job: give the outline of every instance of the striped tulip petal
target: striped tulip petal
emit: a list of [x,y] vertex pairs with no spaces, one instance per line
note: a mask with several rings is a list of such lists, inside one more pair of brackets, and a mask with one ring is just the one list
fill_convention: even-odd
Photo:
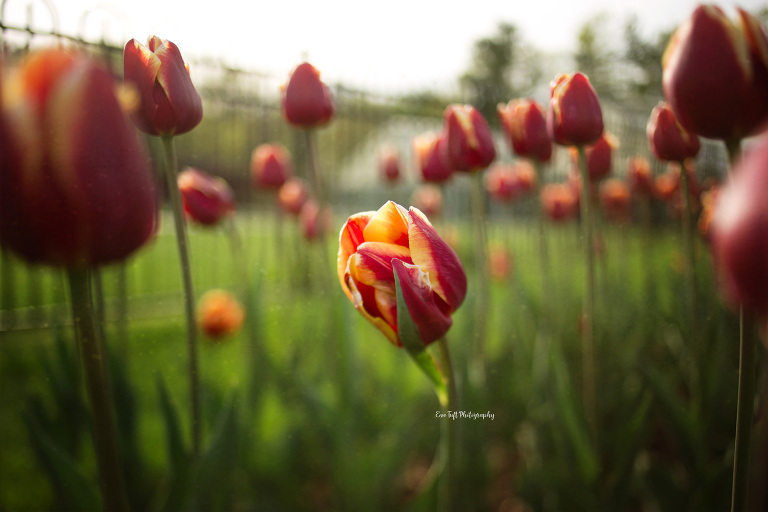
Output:
[[408,245],[408,215],[404,208],[389,200],[384,206],[378,210],[365,228],[363,233],[366,241],[373,241],[389,243],[401,245],[407,247]]
[[410,253],[407,247],[388,243],[376,242],[365,242],[358,247],[354,261],[356,276],[360,282],[380,289],[394,291],[394,278],[392,270],[392,259],[399,259],[412,264]]
[[416,326],[423,344],[427,345],[441,338],[448,331],[452,324],[452,318],[443,312],[436,302],[430,282],[429,276],[416,265],[410,265],[396,259],[392,261],[393,270],[397,274],[407,311]]
[[346,283],[345,276],[350,256],[356,252],[358,246],[365,241],[363,231],[370,220],[375,215],[375,211],[357,213],[349,218],[341,230],[339,237],[339,250],[337,258],[337,270],[342,288],[350,300],[352,300],[352,295]]

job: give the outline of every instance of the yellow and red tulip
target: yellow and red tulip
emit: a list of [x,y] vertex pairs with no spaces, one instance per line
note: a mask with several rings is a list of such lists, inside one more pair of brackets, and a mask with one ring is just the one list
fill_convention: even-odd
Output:
[[2,83],[3,97],[0,122],[0,243],[29,261],[69,267],[91,266],[122,260],[146,242],[155,232],[157,221],[157,193],[146,151],[116,94],[118,86],[110,73],[88,56],[60,49],[50,49],[29,54],[17,71]]
[[[339,281],[344,292],[360,313],[383,333],[389,341],[398,346],[403,346],[398,334],[398,314],[408,313],[416,326],[421,341],[425,346],[443,337],[452,324],[451,314],[461,305],[466,295],[467,281],[463,265],[454,251],[437,233],[423,213],[413,207],[408,210],[390,200],[377,211],[359,213],[350,217],[341,230],[337,266]],[[397,275],[408,312],[398,312],[396,293],[395,274]]]
[[668,104],[661,101],[652,111],[646,129],[649,148],[656,158],[662,161],[668,161],[679,162],[697,155],[700,148],[699,137],[682,127],[674,113]]
[[197,308],[197,322],[199,327],[207,336],[209,341],[217,343],[230,336],[237,334],[243,325],[245,314],[244,308],[236,298],[228,291],[220,289],[214,289],[206,292],[199,300]]
[[262,188],[280,188],[293,173],[293,162],[290,154],[286,148],[279,144],[266,143],[260,145],[253,150],[251,161],[251,177],[254,186]]
[[551,159],[552,151],[552,142],[547,130],[545,111],[537,102],[531,99],[518,99],[497,106],[497,112],[503,128],[507,136],[507,140],[511,148],[518,156],[542,162],[547,162]]
[[446,161],[451,169],[463,172],[475,172],[483,170],[489,166],[496,156],[492,135],[489,126],[479,111],[470,105],[454,105],[448,106],[444,112],[443,123],[443,135],[445,139],[443,149]]
[[235,209],[234,193],[228,183],[222,177],[215,177],[195,168],[189,167],[180,173],[177,180],[182,199],[184,211],[191,220],[204,225],[216,225],[232,213]]
[[188,67],[185,63],[177,46],[172,42],[152,35],[144,46],[132,38],[124,47],[124,81],[134,85],[139,95],[139,106],[133,113],[133,119],[137,127],[147,134],[159,136],[169,136],[187,133],[197,126],[202,119],[203,112],[201,99],[192,82]]
[[427,182],[440,183],[447,181],[451,178],[453,171],[445,158],[445,152],[444,148],[445,140],[443,134],[428,133],[414,137],[412,143],[417,162],[417,169],[420,171],[422,179]]
[[690,18],[679,27],[671,39],[663,57],[663,87],[665,96],[681,125],[690,131],[704,137],[726,140],[737,140],[753,134],[768,121],[768,38],[759,20],[737,7],[738,19],[734,22],[716,5],[700,5],[693,12]]
[[550,85],[551,95],[549,107],[547,113],[547,126],[548,132],[553,142],[561,145],[570,146],[590,145],[595,143],[603,132],[604,127],[601,106],[597,95],[589,80],[584,74],[577,72],[570,75],[560,74]]
[[287,82],[282,88],[282,110],[284,117],[291,125],[301,128],[313,128],[325,125],[332,119],[335,109],[334,100],[329,88],[320,78],[320,72],[311,64],[304,62],[295,68],[291,73]]

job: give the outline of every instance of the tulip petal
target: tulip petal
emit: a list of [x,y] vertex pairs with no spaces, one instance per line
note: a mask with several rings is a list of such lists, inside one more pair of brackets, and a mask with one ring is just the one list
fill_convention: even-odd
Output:
[[466,295],[467,287],[467,281],[465,271],[459,257],[446,241],[435,230],[418,209],[411,206],[409,231],[411,258],[414,264],[419,266],[421,270],[429,274],[432,287],[437,295],[453,310],[457,309],[462,303]]
[[391,261],[396,258],[412,264],[409,248],[389,243],[375,242],[366,242],[358,246],[355,259],[356,277],[362,283],[394,293],[394,277],[392,271]]
[[348,265],[349,271],[344,278],[343,285],[355,307],[363,316],[385,335],[390,342],[399,347],[401,344],[398,338],[394,327],[387,322],[378,308],[378,303],[386,304],[385,298],[377,296],[377,290],[370,286],[357,282],[355,275],[355,264],[354,266],[355,254],[350,257]]
[[[201,98],[195,89],[188,70],[177,46],[169,40],[165,40],[155,53],[161,64],[157,77],[158,82],[167,99],[170,112],[164,112],[160,108],[157,113],[157,122],[159,126],[167,125],[168,134],[180,134],[188,132],[200,123],[203,114]],[[165,103],[157,101],[158,107],[162,107]],[[156,91],[156,100],[158,95]]]
[[340,281],[343,290],[350,300],[353,300],[351,292],[346,283],[345,277],[348,267],[350,256],[354,254],[359,246],[365,241],[363,234],[365,228],[376,213],[372,211],[355,214],[350,217],[345,224],[342,229],[339,236],[339,251],[337,257],[337,271]]
[[403,207],[391,201],[389,201],[378,210],[363,231],[365,241],[372,241],[390,243],[408,247],[408,218],[407,213]]
[[421,270],[417,265],[411,265],[394,258],[392,265],[394,272],[397,276],[400,288],[406,307],[406,311],[398,311],[399,314],[408,314],[416,326],[423,345],[427,345],[441,338],[448,331],[452,324],[452,320],[450,316],[442,311],[435,301],[429,275]]
[[[161,65],[161,61],[151,50],[132,38],[124,47],[124,74],[126,81],[130,81],[137,88],[139,97],[143,99],[154,97],[155,85]],[[156,106],[154,101],[141,101],[140,107],[141,113],[137,112],[133,117],[134,121],[139,128],[146,133],[155,134],[155,129],[148,120],[154,120],[156,115]]]

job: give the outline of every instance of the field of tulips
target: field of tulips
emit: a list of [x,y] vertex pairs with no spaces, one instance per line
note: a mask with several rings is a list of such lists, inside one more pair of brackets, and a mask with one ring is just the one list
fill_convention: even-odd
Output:
[[[623,162],[597,93],[584,73],[561,74],[552,81],[548,105],[518,97],[498,106],[498,130],[473,105],[445,104],[441,129],[413,137],[407,155],[395,144],[382,146],[374,156],[379,179],[351,193],[329,179],[322,136],[342,108],[316,68],[306,61],[294,68],[279,92],[280,121],[293,136],[292,146],[271,140],[253,145],[247,170],[229,180],[182,162],[214,160],[186,137],[203,122],[209,100],[196,89],[179,47],[156,36],[126,43],[119,78],[86,50],[56,46],[12,56],[0,76],[0,511],[66,510],[595,511],[763,510],[767,502],[763,313],[768,309],[767,222],[768,156],[768,37],[756,18],[738,9],[736,23],[715,6],[700,6],[672,38],[664,58],[664,99],[647,114],[647,146]],[[409,159],[419,178],[405,179]],[[702,147],[724,158],[704,160]]]

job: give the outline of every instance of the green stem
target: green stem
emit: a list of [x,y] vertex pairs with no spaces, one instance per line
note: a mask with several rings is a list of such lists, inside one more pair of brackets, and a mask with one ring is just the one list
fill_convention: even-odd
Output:
[[121,470],[113,406],[106,365],[106,357],[96,321],[91,288],[91,271],[87,269],[73,269],[68,269],[68,275],[74,325],[83,363],[86,390],[92,411],[94,449],[96,456],[104,509],[111,511],[128,511],[127,497]]
[[[442,433],[443,442],[444,472],[440,479],[439,498],[438,510],[446,512],[453,509],[454,498],[453,494],[455,483],[455,471],[454,467],[457,444],[456,420],[449,418],[444,418]],[[454,413],[458,410],[457,403],[457,391],[453,366],[447,339],[443,337],[437,342],[443,373],[447,380],[447,398],[441,399],[441,405]]]
[[680,193],[684,196],[685,206],[685,210],[682,215],[683,219],[682,225],[684,245],[686,254],[686,260],[685,271],[688,290],[689,310],[689,323],[691,331],[691,338],[695,341],[697,304],[696,297],[695,266],[695,259],[692,221],[693,215],[691,199],[689,189],[689,183],[688,174],[685,168],[684,161],[679,161],[681,188]]
[[485,351],[489,292],[488,285],[489,278],[488,265],[488,247],[486,226],[485,193],[483,178],[483,171],[473,172],[471,187],[471,206],[475,235],[477,278],[476,290],[475,341],[476,348],[475,373],[477,380],[476,384],[482,385],[485,378]]
[[177,181],[178,165],[173,136],[163,136],[162,140],[166,166],[166,183],[173,213],[178,251],[180,260],[183,284],[184,300],[187,334],[188,364],[188,372],[191,406],[192,453],[194,459],[200,454],[201,436],[200,411],[200,391],[197,348],[197,328],[195,320],[195,297],[193,289],[186,226],[184,218],[180,193]]
[[311,188],[314,195],[319,204],[323,205],[325,200],[324,191],[324,187],[319,169],[315,140],[316,134],[314,129],[305,129],[304,131],[308,160],[309,179]]
[[596,370],[594,341],[595,319],[594,314],[595,292],[595,273],[594,252],[591,211],[591,189],[584,146],[577,146],[581,179],[581,198],[580,202],[584,255],[586,263],[585,293],[582,332],[582,395],[586,416],[590,431],[594,434],[596,426],[596,395],[595,382]]
[[[545,218],[543,212],[539,207],[537,217],[537,222],[539,245],[539,253],[541,276],[541,294],[540,301],[542,314],[542,318],[546,319],[550,318],[548,307],[549,303],[548,296],[551,292],[548,245],[546,234]],[[544,183],[543,178],[543,163],[535,159],[534,163],[537,175],[537,187],[535,195],[537,201]],[[547,319],[542,326],[546,326],[548,321]]]

